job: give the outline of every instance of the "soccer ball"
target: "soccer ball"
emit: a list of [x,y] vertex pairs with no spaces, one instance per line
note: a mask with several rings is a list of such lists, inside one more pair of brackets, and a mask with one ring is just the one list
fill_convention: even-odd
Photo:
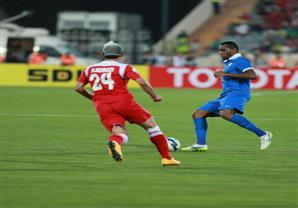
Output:
[[179,150],[181,148],[181,144],[179,140],[175,138],[171,137],[167,137],[167,142],[169,151],[172,152]]

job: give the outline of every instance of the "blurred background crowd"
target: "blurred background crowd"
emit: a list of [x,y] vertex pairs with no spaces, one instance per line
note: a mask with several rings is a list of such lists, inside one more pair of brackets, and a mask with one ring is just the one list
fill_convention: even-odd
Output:
[[175,0],[157,0],[141,3],[135,0],[96,1],[86,0],[74,0],[67,3],[55,1],[51,3],[37,0],[26,1],[10,0],[0,5],[0,32],[1,36],[0,51],[0,62],[15,63],[46,64],[59,64],[63,65],[90,64],[98,62],[101,58],[100,50],[103,44],[111,39],[124,45],[126,56],[124,61],[133,64],[146,64],[158,66],[192,67],[205,66],[221,66],[221,61],[217,53],[218,47],[221,42],[229,40],[237,42],[241,48],[241,52],[251,60],[256,67],[268,66],[273,68],[298,67],[298,0],[187,0],[183,1]]

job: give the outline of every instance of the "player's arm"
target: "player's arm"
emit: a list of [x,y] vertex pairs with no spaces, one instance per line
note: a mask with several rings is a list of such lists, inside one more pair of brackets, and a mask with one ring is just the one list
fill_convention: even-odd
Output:
[[248,69],[250,70],[247,70],[240,74],[233,74],[222,71],[218,71],[214,73],[214,75],[216,78],[225,77],[229,77],[243,79],[256,79],[256,74],[253,69]]
[[88,99],[92,100],[93,96],[93,93],[86,90],[84,86],[85,86],[85,84],[81,82],[77,82],[76,86],[75,87],[75,91],[77,92]]
[[158,102],[162,100],[162,97],[156,94],[151,85],[145,80],[141,77],[140,77],[135,80],[144,91],[152,98],[154,102]]

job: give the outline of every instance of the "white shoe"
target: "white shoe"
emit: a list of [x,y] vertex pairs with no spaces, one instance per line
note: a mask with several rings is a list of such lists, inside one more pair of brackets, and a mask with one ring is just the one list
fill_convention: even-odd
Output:
[[261,150],[265,150],[266,149],[270,146],[272,138],[272,136],[273,136],[271,132],[266,131],[266,134],[260,137],[259,138],[260,142],[260,146]]
[[208,151],[208,147],[207,145],[203,145],[193,144],[193,145],[186,147],[181,148],[181,151],[186,152],[206,152]]

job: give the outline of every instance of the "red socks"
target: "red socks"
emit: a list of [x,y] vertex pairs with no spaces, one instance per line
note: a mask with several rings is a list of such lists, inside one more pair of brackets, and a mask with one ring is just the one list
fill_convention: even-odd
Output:
[[117,135],[112,135],[107,139],[110,141],[115,141],[120,145],[124,144],[123,143],[123,138],[121,136]]
[[171,156],[168,149],[168,145],[165,137],[163,134],[159,134],[159,135],[154,136],[150,138],[151,141],[156,147],[160,153],[162,157],[162,158],[171,159]]

